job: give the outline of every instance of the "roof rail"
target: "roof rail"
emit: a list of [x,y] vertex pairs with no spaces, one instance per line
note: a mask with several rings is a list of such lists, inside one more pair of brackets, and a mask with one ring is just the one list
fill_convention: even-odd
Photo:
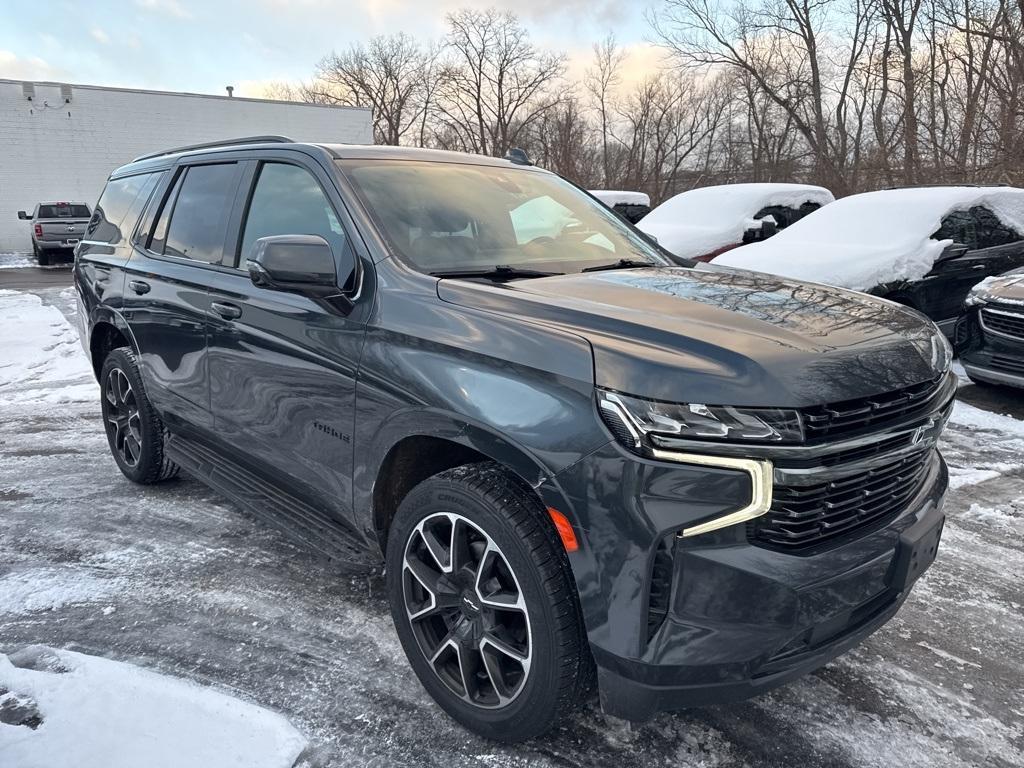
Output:
[[215,141],[179,147],[141,155],[133,159],[132,163],[144,160],[188,151],[238,145],[258,143],[294,143],[293,139],[278,135],[262,135]]

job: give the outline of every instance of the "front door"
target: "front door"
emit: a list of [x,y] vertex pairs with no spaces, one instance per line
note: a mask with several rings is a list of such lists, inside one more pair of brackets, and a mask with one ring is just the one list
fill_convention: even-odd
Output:
[[352,500],[352,441],[356,373],[364,336],[365,296],[347,316],[307,296],[255,287],[244,264],[257,238],[275,235],[300,234],[321,235],[332,247],[342,284],[351,273],[356,257],[350,236],[352,229],[329,176],[316,163],[286,151],[256,165],[250,188],[242,193],[243,212],[240,217],[233,269],[218,273],[211,286],[211,306],[208,323],[211,402],[217,434],[241,459],[336,515],[351,520]]

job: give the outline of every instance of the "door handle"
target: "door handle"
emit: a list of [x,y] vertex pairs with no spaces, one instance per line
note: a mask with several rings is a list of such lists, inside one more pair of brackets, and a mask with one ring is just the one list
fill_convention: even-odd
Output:
[[236,319],[240,317],[242,313],[242,309],[235,304],[214,302],[211,305],[212,310],[221,317],[225,319]]
[[129,282],[129,286],[134,293],[141,295],[148,293],[151,289],[150,285],[143,281],[133,280]]

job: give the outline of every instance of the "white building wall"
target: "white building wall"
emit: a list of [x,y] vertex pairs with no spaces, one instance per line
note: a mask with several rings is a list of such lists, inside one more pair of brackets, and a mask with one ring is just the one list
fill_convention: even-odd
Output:
[[23,95],[23,82],[0,79],[0,251],[30,251],[29,222],[17,220],[17,210],[31,210],[38,201],[77,201],[95,205],[109,172],[144,153],[190,144],[254,135],[284,135],[299,141],[345,143],[373,143],[369,109],[325,106],[242,98],[71,85],[71,102],[65,103],[59,83],[34,83],[35,94],[31,102]]

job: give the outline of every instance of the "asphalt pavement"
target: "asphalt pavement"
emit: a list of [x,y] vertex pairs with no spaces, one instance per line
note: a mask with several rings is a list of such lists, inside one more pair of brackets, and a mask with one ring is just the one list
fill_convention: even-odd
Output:
[[[637,727],[606,717],[592,704],[558,731],[520,746],[495,746],[460,729],[433,704],[410,670],[393,631],[381,579],[343,577],[188,476],[157,486],[137,487],[122,478],[108,452],[96,399],[62,397],[62,391],[80,391],[84,380],[55,382],[52,392],[0,403],[0,654],[35,642],[115,658],[210,685],[285,714],[315,745],[301,763],[308,768],[357,765],[474,766],[880,766],[1019,766],[1024,764],[1024,425],[1020,393],[963,386],[961,393],[972,405],[958,405],[942,446],[953,476],[941,553],[897,617],[858,648],[802,680],[744,703],[663,715]],[[75,312],[66,271],[25,269],[0,271],[0,287],[31,292],[69,317]]]

